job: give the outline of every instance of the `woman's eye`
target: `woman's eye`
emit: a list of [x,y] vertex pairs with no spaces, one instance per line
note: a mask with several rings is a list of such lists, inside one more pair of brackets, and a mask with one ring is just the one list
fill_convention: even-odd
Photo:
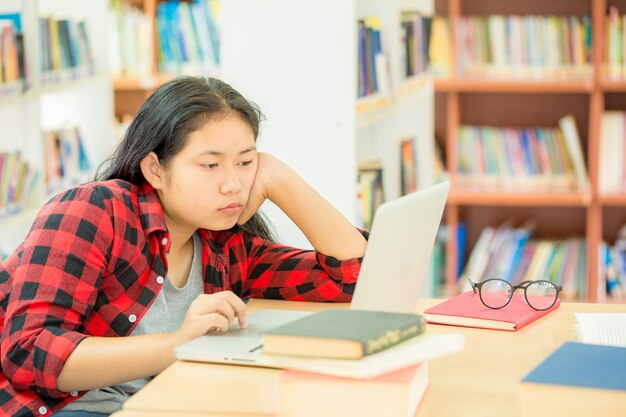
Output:
[[215,163],[210,163],[212,164],[203,164],[204,167],[207,168],[211,169],[216,167],[219,165]]
[[240,165],[245,167],[251,165],[253,161],[251,160],[247,160],[249,161],[244,161],[240,163]]

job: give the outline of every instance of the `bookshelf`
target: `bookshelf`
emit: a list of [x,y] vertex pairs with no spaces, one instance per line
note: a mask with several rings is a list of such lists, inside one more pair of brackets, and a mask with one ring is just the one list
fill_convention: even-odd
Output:
[[[134,68],[121,68],[117,71],[112,69],[115,107],[115,116],[119,121],[126,115],[133,116],[147,97],[160,85],[178,75],[183,74],[203,75],[219,77],[219,69],[217,64],[212,64],[210,68],[203,66],[177,65],[166,70],[163,61],[163,48],[160,44],[159,19],[167,14],[166,22],[172,22],[172,15],[180,13],[171,11],[165,12],[167,0],[109,0],[110,6],[110,21],[117,19],[123,20],[130,10],[143,15],[149,27],[143,32],[139,29],[135,32],[130,32],[129,38],[125,38],[118,33],[113,42],[121,45],[119,49],[124,55],[126,39],[142,38],[138,42],[136,50],[132,51],[130,55],[136,54],[137,64]],[[213,13],[219,11],[220,0],[202,0],[203,3],[213,5]],[[219,16],[211,15],[212,20],[217,27],[219,23]],[[185,8],[191,8],[194,2],[190,1],[183,1]],[[182,33],[187,43],[188,33]],[[122,9],[117,15],[112,11]],[[180,14],[176,19],[181,19]]]
[[[27,89],[6,94],[6,88],[0,96],[0,122],[5,133],[0,141],[0,152],[18,152],[39,173],[34,182],[30,196],[23,206],[0,213],[0,251],[10,252],[23,240],[39,208],[51,195],[44,181],[46,169],[45,131],[74,127],[80,130],[85,152],[93,168],[101,161],[111,149],[113,134],[112,122],[113,114],[111,84],[107,72],[106,42],[107,32],[106,23],[101,17],[107,14],[108,0],[85,2],[77,0],[6,0],[0,6],[0,14],[19,14],[24,38],[24,48],[27,65]],[[64,61],[63,68],[45,71],[44,52],[40,38],[42,25],[40,18],[52,17],[54,22],[67,20],[75,36],[79,22],[84,22],[93,64],[87,65],[87,49],[73,50],[72,61]],[[60,46],[62,52],[67,45]],[[69,42],[77,42],[75,37]]]
[[[272,0],[254,1],[232,0],[223,3],[220,23],[222,34],[220,74],[259,104],[266,116],[259,142],[260,149],[274,154],[296,168],[303,177],[350,220],[356,221],[357,173],[359,162],[378,159],[384,168],[383,185],[386,200],[400,196],[400,142],[405,137],[416,137],[418,176],[421,187],[432,182],[433,128],[433,83],[429,77],[421,74],[406,78],[402,73],[402,58],[400,24],[403,12],[417,12],[428,17],[434,12],[431,0],[353,0],[338,2],[331,0],[310,1]],[[357,98],[358,80],[358,20],[376,17],[380,20],[384,50],[387,58],[391,89],[388,94],[379,93]],[[270,205],[264,210],[291,244],[310,246],[291,222]],[[246,27],[245,31],[232,28]]]
[[[427,16],[433,13],[432,0],[352,0],[338,3],[328,0],[314,2],[279,0],[245,1],[219,1],[218,25],[220,38],[219,66],[210,70],[162,72],[155,58],[145,74],[113,78],[116,117],[134,113],[154,89],[179,73],[201,74],[220,77],[259,104],[266,117],[259,142],[259,149],[276,155],[297,169],[300,174],[352,221],[356,221],[357,169],[360,160],[379,159],[384,167],[384,187],[387,200],[400,195],[400,142],[403,137],[412,136],[419,140],[420,163],[418,177],[424,186],[431,182],[432,160],[425,155],[432,155],[433,119],[432,109],[433,87],[431,79],[422,73],[407,77],[403,76],[401,64],[400,25],[403,12],[412,12]],[[389,90],[358,98],[358,20],[377,18],[382,34],[382,46],[386,54]],[[269,202],[263,209],[286,243],[307,248],[311,246],[294,224]],[[154,45],[157,44],[159,0],[125,0],[121,2],[139,9],[153,23]]]
[[[445,151],[447,161],[456,161],[458,153],[457,131],[461,125],[524,126],[556,126],[560,117],[571,113],[575,117],[580,135],[591,187],[588,192],[541,193],[473,192],[461,190],[457,184],[458,175],[453,164],[449,164],[452,189],[446,213],[446,221],[453,232],[461,221],[467,225],[469,252],[476,242],[482,229],[487,226],[495,226],[507,219],[512,219],[519,223],[530,218],[537,220],[536,235],[540,238],[565,238],[573,236],[585,237],[587,244],[587,295],[582,301],[600,302],[607,301],[602,287],[604,278],[600,276],[598,249],[602,241],[613,242],[620,226],[625,222],[626,193],[601,194],[598,185],[598,172],[601,164],[599,148],[602,113],[606,110],[626,111],[626,100],[622,99],[626,88],[625,79],[607,77],[605,67],[605,30],[611,5],[617,7],[621,14],[626,14],[626,0],[558,0],[550,1],[532,0],[521,2],[510,0],[435,0],[435,13],[449,18],[451,35],[451,68],[449,78],[435,80],[435,131]],[[461,48],[458,44],[459,16],[489,16],[493,15],[555,16],[589,16],[593,40],[590,59],[592,71],[586,76],[555,79],[542,78],[538,79],[511,78],[491,79],[469,78],[460,71],[457,52]],[[456,263],[459,255],[456,251],[455,233],[451,232],[446,248],[448,292],[456,292]]]

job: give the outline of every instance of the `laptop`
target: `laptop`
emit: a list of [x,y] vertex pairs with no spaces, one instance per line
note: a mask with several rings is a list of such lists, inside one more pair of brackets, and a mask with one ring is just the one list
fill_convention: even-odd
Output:
[[[414,313],[421,287],[427,275],[429,260],[443,212],[449,189],[449,182],[442,182],[380,205],[375,214],[361,268],[350,308],[364,310]],[[275,367],[275,362],[267,355],[262,355],[262,333],[274,327],[303,317],[313,312],[284,310],[258,310],[248,315],[248,326],[242,330],[236,321],[225,332],[202,336],[175,348],[175,356],[180,359],[207,362]]]

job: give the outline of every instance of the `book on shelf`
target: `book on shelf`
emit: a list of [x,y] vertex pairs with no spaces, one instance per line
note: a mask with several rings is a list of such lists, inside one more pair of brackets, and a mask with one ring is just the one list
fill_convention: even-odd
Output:
[[204,0],[195,0],[191,3],[170,1],[157,3],[157,19],[156,23],[157,39],[157,53],[159,69],[164,72],[172,73],[206,71],[215,71],[219,65],[219,47],[220,43],[215,2]]
[[452,63],[452,46],[449,23],[448,19],[441,16],[436,16],[432,19],[431,28],[431,36],[429,44],[429,73],[436,78],[444,78],[449,77],[453,74]]
[[400,148],[401,192],[402,196],[417,190],[417,172],[415,148],[415,143],[414,138],[405,138],[400,143]]
[[40,55],[42,82],[47,83],[65,81],[91,75],[95,70],[95,63],[86,21],[82,20],[58,19],[51,16],[39,18]]
[[363,228],[370,230],[376,209],[385,201],[383,183],[383,166],[379,160],[373,160],[371,161],[363,161],[359,163],[358,186],[359,194],[357,200],[357,215],[362,221]]
[[460,288],[470,289],[465,285],[468,278],[477,283],[487,279],[497,277],[516,285],[523,281],[544,279],[562,286],[561,296],[566,299],[584,298],[586,285],[586,245],[584,239],[572,238],[562,240],[538,239],[533,238],[534,222],[530,220],[517,227],[508,221],[496,227],[486,226],[480,233],[459,281]]
[[14,213],[23,207],[31,192],[38,175],[37,171],[33,165],[23,158],[20,152],[0,152],[0,215]]
[[444,154],[439,143],[435,137],[434,144],[434,150],[435,154],[433,159],[434,163],[434,176],[433,178],[435,182],[439,182],[448,180],[448,174],[445,167],[446,167],[444,160]]
[[383,48],[382,31],[381,21],[378,17],[372,16],[358,21],[358,86],[357,97],[364,97],[378,94],[384,96],[390,95],[391,89],[390,72],[388,66],[389,65],[386,53]]
[[403,12],[401,16],[400,28],[401,32],[401,47],[403,74],[405,78],[413,77],[421,74],[427,71],[429,66],[429,60],[430,44],[432,24],[432,18],[428,16],[424,16],[418,13],[412,12]]
[[456,24],[458,69],[461,76],[467,78],[551,80],[589,79],[592,73],[591,56],[591,20],[589,16],[528,16],[512,15],[506,16],[495,14],[487,16],[460,16]]
[[407,340],[390,348],[364,357],[360,359],[340,359],[309,357],[302,357],[290,355],[275,355],[263,353],[265,363],[272,367],[297,370],[344,377],[355,379],[369,379],[413,365],[449,355],[461,351],[465,344],[464,336],[460,333],[431,333],[427,331],[425,333]]
[[576,178],[578,187],[580,191],[587,191],[590,187],[589,180],[584,159],[581,142],[575,119],[572,115],[568,115],[559,120],[559,128],[561,129],[569,156],[571,160]]
[[346,309],[331,309],[314,313],[267,331],[263,335],[263,353],[275,354],[344,359],[359,359],[365,356],[385,350],[406,340],[419,335],[425,331],[425,322],[422,315]]
[[598,188],[601,193],[623,193],[626,189],[626,146],[623,144],[626,139],[626,112],[616,111],[604,111],[601,117],[601,123],[599,151]]
[[18,93],[22,92],[27,88],[28,68],[24,47],[24,38],[22,30],[21,13],[0,13],[0,96],[4,94]]
[[[447,293],[446,282],[446,245],[449,238],[449,229],[447,225],[441,224],[437,232],[431,255],[428,276],[421,289],[421,293],[423,297],[430,298],[443,296]],[[462,239],[458,238],[461,227],[457,227],[457,244],[462,243]],[[458,244],[456,250],[460,250]]]
[[562,416],[583,415],[622,416],[626,414],[626,348],[579,343],[570,341],[561,345],[526,375],[520,383],[519,394],[522,416]]
[[286,370],[280,375],[278,403],[278,416],[283,417],[333,417],[358,416],[362,417],[397,416],[413,417],[428,388],[428,380],[427,363],[420,363],[370,379],[356,381],[351,379],[291,370]]
[[440,240],[438,232],[438,235],[433,246],[427,277],[421,289],[421,293],[423,297],[428,298],[438,297],[445,293],[446,289],[445,276],[445,243]]
[[[607,258],[610,258],[615,274],[610,286],[607,284],[607,290],[611,295],[611,290],[614,289],[619,293],[622,299],[626,294],[626,237],[622,236],[619,232],[618,236],[613,246],[607,246]],[[621,233],[623,228],[619,229]]]
[[545,192],[549,191],[566,192],[579,191],[584,192],[589,189],[589,183],[576,123],[572,116],[566,116],[560,119],[558,128],[542,128],[538,127],[516,128],[481,126],[460,126],[458,134],[457,182],[461,188],[483,190],[519,192]]
[[48,193],[54,193],[73,185],[86,181],[89,174],[91,166],[85,150],[82,137],[77,127],[68,127],[56,130],[51,130],[44,132],[45,166],[45,180]]
[[611,80],[620,80],[626,77],[626,15],[620,15],[618,7],[613,5],[609,7],[609,13],[605,19],[606,24],[605,27],[604,60],[604,76]]
[[625,284],[620,277],[620,272],[623,277],[623,271],[618,271],[618,268],[622,268],[622,259],[617,257],[621,255],[615,250],[615,247],[610,247],[605,241],[601,241],[599,248],[599,257],[598,261],[599,265],[599,273],[598,277],[599,281],[599,285],[603,291],[602,298],[606,299],[607,295],[612,301],[623,301],[626,294],[626,289]]
[[560,304],[560,299],[548,310],[539,311],[531,308],[526,302],[522,294],[513,294],[511,301],[502,309],[493,309],[485,306],[480,299],[479,294],[472,291],[467,291],[451,298],[424,311],[424,316],[428,323],[499,330],[516,331],[558,308]]
[[154,44],[153,23],[150,17],[133,5],[119,0],[112,0],[109,9],[108,33],[109,39],[108,57],[109,71],[114,77],[127,76],[149,76],[152,71],[152,63],[154,59]]

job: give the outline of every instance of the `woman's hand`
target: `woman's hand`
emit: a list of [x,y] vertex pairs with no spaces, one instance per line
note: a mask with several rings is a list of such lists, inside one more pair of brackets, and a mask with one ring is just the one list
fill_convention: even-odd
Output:
[[236,317],[241,328],[246,328],[246,305],[240,298],[230,291],[223,291],[212,294],[203,294],[197,297],[190,305],[183,323],[179,329],[174,333],[174,344],[177,346],[213,331],[226,331]]
[[267,198],[277,206],[296,224],[316,250],[326,255],[332,256],[340,260],[354,258],[363,256],[366,244],[366,240],[356,228],[336,209],[330,204],[295,172],[289,166],[278,159],[266,153],[258,153],[257,173],[251,189],[247,204],[239,218],[238,223],[243,224],[255,214]]
[[285,164],[270,154],[259,152],[257,155],[257,169],[256,176],[251,189],[246,205],[237,222],[240,225],[246,223],[259,209],[266,199],[271,199],[270,194],[270,189],[276,175],[289,175],[290,168]]

